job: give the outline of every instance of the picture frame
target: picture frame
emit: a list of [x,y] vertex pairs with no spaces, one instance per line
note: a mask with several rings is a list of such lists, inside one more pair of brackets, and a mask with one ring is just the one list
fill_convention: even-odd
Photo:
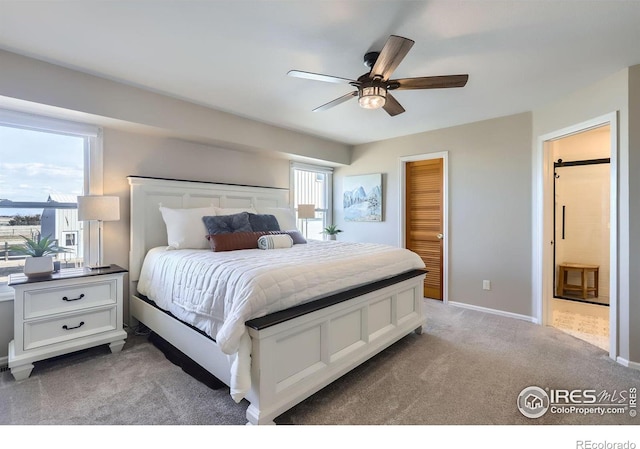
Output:
[[345,176],[343,186],[343,209],[345,221],[360,222],[382,222],[383,201],[382,182],[382,173],[374,173],[365,175]]

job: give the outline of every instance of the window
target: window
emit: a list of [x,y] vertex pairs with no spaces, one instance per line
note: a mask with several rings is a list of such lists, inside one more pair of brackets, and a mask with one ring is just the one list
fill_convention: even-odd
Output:
[[9,274],[23,271],[24,257],[10,250],[11,246],[18,245],[23,241],[22,236],[36,239],[42,236],[50,236],[68,251],[56,256],[63,266],[82,266],[89,253],[98,249],[82,243],[97,241],[96,237],[90,240],[88,235],[98,232],[77,219],[77,196],[90,193],[102,194],[102,162],[100,130],[94,126],[0,109],[0,295],[11,290],[6,288]]
[[64,246],[67,247],[73,247],[77,246],[77,232],[70,232],[72,233],[66,232],[68,233],[64,233],[64,242],[65,240]]
[[299,212],[299,205],[312,205],[315,210],[315,216],[312,218],[300,218],[298,214],[298,226],[303,232],[307,238],[314,239],[323,239],[322,231],[325,227],[332,223],[332,187],[333,169],[329,167],[324,167],[292,162],[291,165],[291,190],[293,193],[292,203],[296,211]]

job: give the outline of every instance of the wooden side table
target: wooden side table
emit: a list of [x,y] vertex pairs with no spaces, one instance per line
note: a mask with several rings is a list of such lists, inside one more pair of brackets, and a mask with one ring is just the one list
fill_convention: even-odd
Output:
[[[589,293],[593,293],[595,298],[599,296],[599,265],[593,265],[573,263],[564,263],[559,265],[559,275],[557,292],[558,296],[562,296],[570,292],[578,292],[582,299],[587,299]],[[575,271],[579,272],[581,281],[580,285],[568,283],[568,272]],[[593,273],[593,286],[589,286],[588,277],[589,273]]]

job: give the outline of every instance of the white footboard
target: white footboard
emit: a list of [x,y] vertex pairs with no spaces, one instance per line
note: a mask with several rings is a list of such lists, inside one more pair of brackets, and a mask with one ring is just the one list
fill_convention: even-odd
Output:
[[[251,324],[264,319],[248,321],[248,328],[252,341],[251,366],[252,387],[246,397],[250,403],[246,416],[250,424],[272,424],[276,417],[413,331],[421,333],[426,320],[423,309],[423,288],[424,274],[405,280],[303,315],[274,324],[263,326]],[[228,385],[230,381],[230,367],[228,358],[219,348],[215,342],[132,294],[131,299],[131,314]]]
[[421,333],[426,320],[423,311],[423,288],[424,274],[366,294],[260,330],[249,327],[252,343],[252,390],[246,397],[251,403],[247,411],[247,419],[252,424],[263,424],[272,423],[274,418],[295,405],[413,331]]

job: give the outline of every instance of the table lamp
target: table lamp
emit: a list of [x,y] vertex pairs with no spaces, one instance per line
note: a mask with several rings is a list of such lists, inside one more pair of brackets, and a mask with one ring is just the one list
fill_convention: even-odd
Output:
[[298,219],[305,219],[305,237],[307,237],[308,225],[308,219],[315,219],[315,204],[298,204]]
[[119,197],[115,196],[88,195],[86,196],[78,196],[78,220],[85,221],[98,221],[98,257],[96,265],[85,265],[90,269],[108,268],[110,265],[102,265],[102,238],[101,234],[102,230],[102,222],[107,221],[118,221],[120,218]]

